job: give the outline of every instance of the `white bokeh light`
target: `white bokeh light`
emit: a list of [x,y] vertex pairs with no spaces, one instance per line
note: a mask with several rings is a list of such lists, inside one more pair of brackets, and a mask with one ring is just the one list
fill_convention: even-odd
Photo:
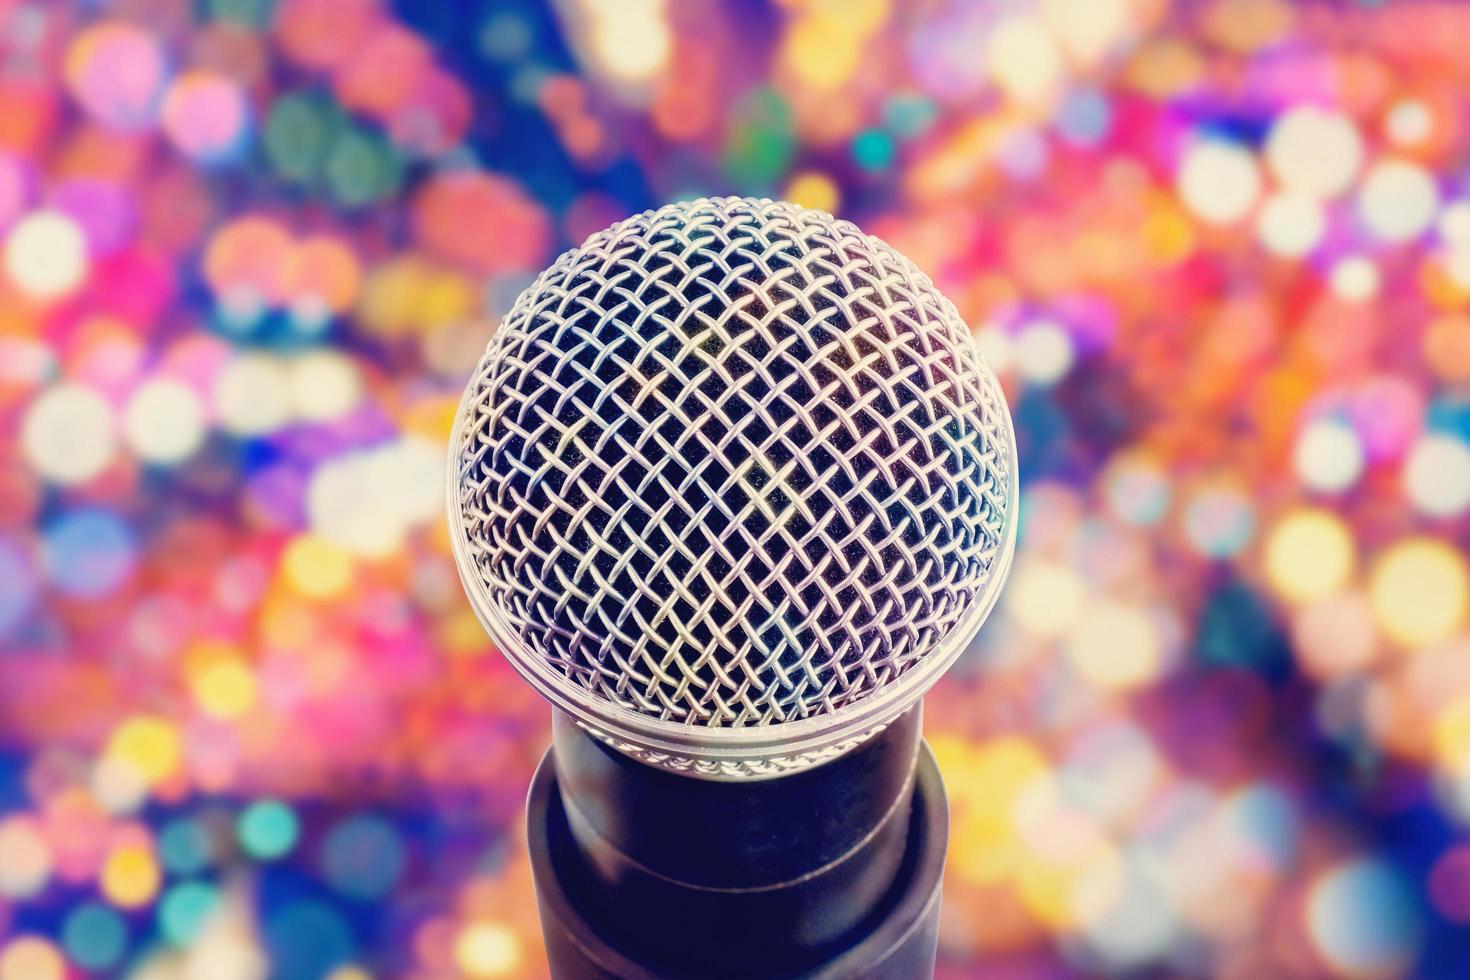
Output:
[[1036,320],[1024,326],[1016,337],[1012,350],[1014,363],[1019,374],[1029,382],[1039,385],[1051,385],[1065,377],[1075,361],[1075,351],[1071,336],[1061,325],[1049,320]]
[[55,483],[70,484],[85,482],[102,472],[113,459],[116,451],[116,438],[112,413],[106,401],[89,387],[63,382],[46,389],[30,405],[21,423],[21,446],[26,457],[39,474]]
[[1421,143],[1431,136],[1433,129],[1433,118],[1429,110],[1422,102],[1415,100],[1404,100],[1395,104],[1390,110],[1386,119],[1385,128],[1390,141],[1399,146],[1407,147]]
[[1342,299],[1351,302],[1361,302],[1375,297],[1379,290],[1381,278],[1376,265],[1365,256],[1354,255],[1344,257],[1334,264],[1330,273],[1330,285],[1334,293]]
[[383,557],[399,548],[407,531],[443,513],[444,454],[438,446],[418,437],[408,436],[371,449],[346,454],[321,465],[311,477],[307,501],[312,529],[350,552],[365,557]]
[[85,238],[81,230],[70,217],[58,211],[38,210],[21,219],[11,230],[6,240],[3,255],[3,265],[6,275],[25,293],[38,299],[48,300],[63,296],[75,289],[86,278],[89,263]]
[[1036,560],[1027,563],[1017,570],[1005,593],[1005,606],[1017,623],[1030,634],[1042,637],[1058,637],[1064,635],[1073,625],[1087,598],[1086,584],[1076,572],[1066,565],[1052,561]]
[[1293,190],[1319,198],[1332,197],[1348,189],[1362,164],[1363,154],[1362,138],[1352,121],[1342,114],[1308,106],[1293,108],[1278,119],[1268,135],[1265,150],[1267,164],[1276,179]]
[[1260,174],[1254,158],[1248,150],[1234,144],[1215,140],[1206,140],[1196,144],[1187,151],[1177,177],[1177,188],[1186,206],[1205,222],[1216,224],[1229,224],[1246,216],[1256,202],[1261,190]]
[[1362,443],[1355,430],[1347,424],[1329,420],[1313,422],[1301,434],[1296,444],[1293,460],[1295,470],[1304,485],[1314,490],[1330,493],[1343,491],[1356,483],[1363,470],[1365,462]]
[[1463,290],[1470,290],[1470,246],[1463,245],[1450,248],[1442,257],[1444,270],[1454,284]]
[[1323,209],[1316,199],[1303,194],[1286,192],[1277,194],[1268,199],[1262,208],[1258,219],[1257,232],[1264,247],[1273,254],[1288,258],[1298,258],[1309,254],[1319,243],[1325,230],[1326,221]]
[[1145,611],[1138,607],[1110,600],[1100,600],[1088,605],[1074,621],[1066,636],[1063,648],[1068,661],[1074,670],[1095,686],[1109,690],[1132,689],[1155,681],[1164,668],[1164,651],[1159,633]]
[[220,426],[229,433],[242,436],[260,435],[279,429],[290,420],[291,388],[289,376],[278,358],[270,355],[251,353],[237,356],[222,371],[215,388],[215,407]]
[[1125,0],[1042,0],[1041,9],[1048,29],[1059,41],[1067,54],[1083,65],[1094,65],[1127,33],[1131,25],[1131,13]]
[[352,360],[338,351],[323,349],[299,355],[290,362],[290,385],[295,414],[303,420],[317,422],[334,420],[346,414],[359,402],[362,390],[359,372]]
[[1041,102],[1052,93],[1061,79],[1063,68],[1061,56],[1051,34],[1038,19],[1015,15],[1000,22],[991,35],[984,51],[985,63],[996,83],[1013,99],[1023,102]]
[[1403,487],[1408,498],[1420,512],[1433,517],[1455,517],[1470,508],[1470,448],[1460,439],[1444,434],[1428,434],[1419,439],[1412,449],[1403,471]]
[[668,24],[665,0],[628,0],[618,3],[608,3],[603,0],[578,0],[577,21],[585,26],[590,56],[599,68],[619,82],[636,85],[654,80],[666,66],[673,49],[672,39]]
[[123,425],[125,439],[138,457],[149,462],[166,464],[181,461],[198,449],[205,436],[205,422],[203,406],[192,388],[178,381],[168,378],[156,378],[145,383],[134,392],[126,408]]
[[978,349],[987,364],[999,375],[1014,369],[1014,343],[1002,327],[992,325],[981,327],[974,335]]
[[1402,160],[1386,160],[1374,166],[1365,177],[1357,199],[1358,215],[1376,238],[1393,243],[1408,241],[1426,230],[1434,220],[1439,198],[1437,187],[1431,174],[1418,164]]
[[1438,222],[1438,232],[1445,243],[1452,246],[1470,246],[1470,201],[1457,200],[1447,204],[1441,212]]

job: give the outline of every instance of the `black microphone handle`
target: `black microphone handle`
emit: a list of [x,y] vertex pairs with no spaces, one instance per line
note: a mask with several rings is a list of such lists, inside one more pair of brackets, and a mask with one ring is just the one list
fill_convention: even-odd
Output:
[[716,781],[688,777],[637,762],[595,739],[562,712],[553,714],[553,745],[536,771],[528,802],[528,836],[541,919],[553,978],[560,980],[615,977],[624,980],[737,977],[884,978],[911,980],[932,975],[936,947],[940,888],[948,831],[947,806],[937,768],[920,735],[921,710],[917,705],[884,730],[845,754],[816,767],[764,780]]

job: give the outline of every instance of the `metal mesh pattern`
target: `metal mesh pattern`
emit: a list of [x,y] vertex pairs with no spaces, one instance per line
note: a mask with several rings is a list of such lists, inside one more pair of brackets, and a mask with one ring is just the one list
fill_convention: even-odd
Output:
[[1005,536],[1013,437],[1004,403],[957,312],[924,275],[886,244],[827,214],[763,200],[724,198],[681,203],[626,220],[563,255],[521,296],[488,348],[467,395],[456,443],[460,544],[490,603],[516,640],[507,656],[547,667],[585,693],[653,718],[696,726],[764,726],[834,712],[879,692],[926,656],[988,588]]

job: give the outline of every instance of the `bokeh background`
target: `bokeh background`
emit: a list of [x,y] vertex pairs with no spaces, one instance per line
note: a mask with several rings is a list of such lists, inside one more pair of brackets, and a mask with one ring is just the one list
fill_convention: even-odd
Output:
[[444,442],[458,393],[504,310],[553,254],[618,218],[707,192],[775,195],[854,219],[913,257],[955,301],[1008,389],[1020,440],[1024,524],[1014,578],[985,633],[928,699],[927,725],[954,803],[940,977],[1470,977],[1470,646],[1466,550],[1470,475],[1470,6],[1455,3],[1106,0],[754,2],[354,0],[33,0],[0,6],[0,980],[128,976],[154,980],[525,978],[545,971],[520,824],[525,788],[548,738],[548,711],[490,647],[460,592],[442,520]]

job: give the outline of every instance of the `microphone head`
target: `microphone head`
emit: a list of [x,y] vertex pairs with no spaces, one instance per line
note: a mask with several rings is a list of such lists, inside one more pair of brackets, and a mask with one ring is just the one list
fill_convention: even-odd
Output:
[[912,706],[971,641],[996,600],[1014,548],[1017,475],[1014,434],[1004,396],[956,309],[914,265],[885,243],[826,213],[762,199],[711,198],[675,204],[626,219],[560,256],[520,297],[504,319],[463,395],[451,440],[447,510],[456,563],[472,604],[495,644],[529,682],[597,738],[648,764],[706,778],[761,778],[812,766],[850,749]]

